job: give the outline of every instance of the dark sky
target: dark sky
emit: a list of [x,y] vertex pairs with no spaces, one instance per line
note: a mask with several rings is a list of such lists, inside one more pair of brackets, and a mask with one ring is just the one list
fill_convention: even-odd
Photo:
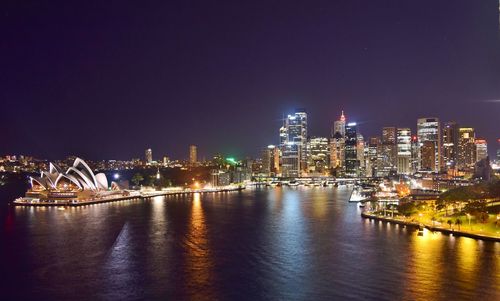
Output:
[[166,154],[174,158],[188,158],[188,144],[197,144],[201,155],[209,156],[217,152],[239,156],[257,154],[260,147],[277,142],[281,115],[305,106],[309,114],[309,135],[328,135],[332,123],[344,109],[349,120],[359,122],[361,131],[366,137],[379,134],[382,126],[406,126],[415,129],[417,118],[434,116],[476,127],[478,135],[488,138],[491,154],[496,148],[494,138],[500,137],[500,36],[497,0],[390,0],[268,1],[157,1],[80,1],[80,5],[51,1],[3,1],[1,6],[0,73],[0,154],[24,153],[51,159],[73,154],[92,159],[125,159],[144,156],[144,148],[152,147],[155,159]]

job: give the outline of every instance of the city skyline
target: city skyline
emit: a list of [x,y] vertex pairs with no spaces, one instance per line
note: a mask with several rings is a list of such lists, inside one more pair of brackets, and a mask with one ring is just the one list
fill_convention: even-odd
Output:
[[[343,108],[367,137],[376,135],[381,127],[392,126],[415,129],[414,119],[431,116],[473,127],[490,143],[498,138],[500,130],[495,122],[500,110],[500,46],[498,31],[498,3],[494,1],[456,1],[405,3],[393,1],[382,7],[370,1],[364,3],[353,1],[348,3],[286,4],[208,5],[201,3],[156,7],[100,4],[100,9],[72,8],[49,3],[8,5],[3,8],[8,31],[1,49],[5,86],[0,95],[5,109],[0,120],[3,136],[0,142],[0,153],[27,153],[50,159],[76,154],[91,159],[123,159],[137,157],[150,147],[158,154],[184,158],[186,146],[195,143],[204,155],[222,152],[237,156],[256,155],[261,145],[276,143],[273,129],[281,123],[280,116],[290,113],[297,107],[306,107],[310,116],[309,131],[313,136],[328,136],[331,124]],[[70,119],[82,128],[76,136],[72,127],[61,125]],[[32,135],[42,119],[44,123],[44,135]]]

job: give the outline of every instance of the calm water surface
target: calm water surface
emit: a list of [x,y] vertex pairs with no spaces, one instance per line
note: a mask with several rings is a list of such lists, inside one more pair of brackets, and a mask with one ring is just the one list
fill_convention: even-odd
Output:
[[484,242],[466,238],[456,238],[428,232],[421,238],[411,229],[361,219],[357,205],[347,203],[349,190],[345,188],[263,188],[231,193],[180,197],[159,197],[148,200],[136,200],[66,209],[9,207],[5,190],[0,201],[0,268],[1,274],[0,291],[4,300],[451,300],[500,300],[500,243]]

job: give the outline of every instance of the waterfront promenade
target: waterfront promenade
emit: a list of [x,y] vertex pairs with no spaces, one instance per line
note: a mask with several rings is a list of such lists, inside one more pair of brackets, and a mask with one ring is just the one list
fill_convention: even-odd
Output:
[[112,202],[136,199],[145,199],[158,196],[179,195],[188,195],[196,193],[206,194],[207,193],[218,193],[236,191],[240,191],[246,188],[244,185],[228,185],[226,186],[194,189],[190,188],[184,188],[180,187],[168,188],[161,190],[126,190],[119,194],[77,200],[73,199],[53,200],[45,200],[23,197],[17,198],[12,204],[16,206],[83,206],[93,204]]
[[376,214],[364,211],[360,214],[364,218],[396,224],[415,227],[422,227],[426,228],[431,231],[438,231],[444,234],[456,236],[460,236],[483,240],[488,241],[500,242],[500,234],[497,234],[497,236],[483,234],[475,232],[468,231],[464,229],[459,230],[452,228],[446,228],[438,226],[420,222],[398,218],[390,217]]

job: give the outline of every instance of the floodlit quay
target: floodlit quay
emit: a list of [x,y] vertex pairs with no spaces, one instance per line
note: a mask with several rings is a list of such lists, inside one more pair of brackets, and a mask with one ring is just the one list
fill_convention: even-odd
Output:
[[425,228],[426,229],[433,232],[440,232],[447,235],[468,237],[487,241],[500,242],[500,234],[495,235],[497,236],[488,235],[466,231],[463,229],[459,230],[455,229],[448,229],[441,227],[415,221],[407,220],[400,218],[395,218],[376,214],[367,212],[362,212],[361,215],[364,218],[372,220],[391,223],[401,225],[419,228],[422,232]]
[[182,187],[168,188],[160,191],[150,190],[138,191],[128,190],[123,192],[123,194],[117,194],[110,196],[87,199],[75,200],[77,199],[49,200],[43,200],[25,197],[18,198],[12,203],[17,206],[83,206],[93,204],[112,202],[134,199],[143,199],[160,196],[181,195],[188,195],[198,193],[204,194],[209,193],[217,193],[239,191],[245,189],[245,185],[228,185],[228,186],[204,188],[199,189],[183,188]]

